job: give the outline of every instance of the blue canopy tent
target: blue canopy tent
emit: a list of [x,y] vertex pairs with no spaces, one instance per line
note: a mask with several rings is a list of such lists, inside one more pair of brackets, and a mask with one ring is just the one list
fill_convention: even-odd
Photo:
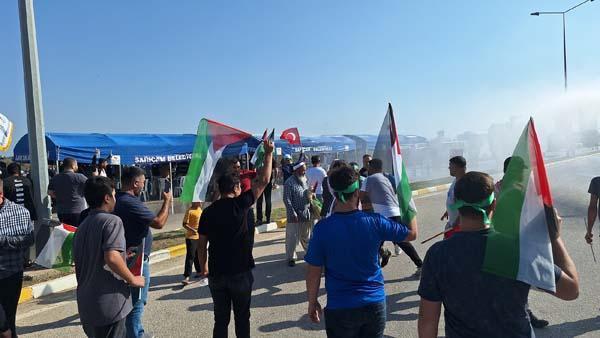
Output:
[[[196,134],[110,134],[88,133],[46,133],[46,145],[48,160],[52,162],[61,161],[70,156],[81,163],[90,163],[95,152],[95,149],[99,149],[103,158],[111,154],[120,156],[120,164],[125,165],[185,161],[190,160],[196,138]],[[249,152],[254,152],[260,141],[252,137],[225,148],[224,156],[237,156],[244,145],[247,144]],[[16,144],[14,150],[14,160],[20,162],[29,162],[29,152],[28,135],[24,135]]]

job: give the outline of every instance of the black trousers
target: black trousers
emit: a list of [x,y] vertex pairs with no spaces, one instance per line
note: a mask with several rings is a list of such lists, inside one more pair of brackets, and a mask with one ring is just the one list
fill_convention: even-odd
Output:
[[0,304],[4,311],[6,318],[6,325],[12,332],[12,337],[17,337],[15,329],[15,321],[17,308],[22,286],[23,272],[21,271],[5,278],[0,279]]
[[88,326],[84,325],[84,331],[88,337],[99,338],[126,338],[126,318],[124,318],[119,321],[103,326]]
[[192,264],[193,264],[197,273],[201,273],[201,268],[198,255],[197,256],[198,240],[187,239],[185,240],[186,246],[186,254],[184,272],[184,277],[190,277],[192,270]]
[[[413,245],[409,242],[394,242],[394,244],[398,245],[407,255],[413,262],[416,266],[416,267],[420,268],[423,264],[422,260]],[[391,217],[390,219],[396,222],[400,223],[401,221],[400,217]]]
[[271,194],[272,192],[272,183],[269,183],[265,188],[264,192],[259,196],[256,203],[257,215],[257,221],[261,223],[263,219],[262,214],[262,210],[263,200],[264,198],[266,208],[265,213],[265,218],[267,223],[270,223],[272,206]]
[[214,309],[214,318],[215,322],[213,332],[213,338],[227,338],[232,306],[234,314],[236,338],[245,338],[250,337],[250,316],[251,294],[254,280],[251,270],[240,274],[225,276],[219,276],[209,277],[209,287],[213,301]]
[[76,227],[78,227],[80,222],[80,213],[67,214],[59,213],[57,216],[62,223]]
[[397,242],[393,243],[396,244],[406,253],[408,257],[412,260],[416,267],[420,268],[423,264],[423,263],[419,255],[413,245],[409,242]]

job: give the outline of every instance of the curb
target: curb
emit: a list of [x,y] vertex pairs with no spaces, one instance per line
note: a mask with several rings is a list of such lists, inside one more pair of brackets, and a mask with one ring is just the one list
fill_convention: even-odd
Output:
[[278,224],[275,222],[270,222],[272,223],[265,224],[255,227],[255,234],[260,234],[274,230],[278,229]]
[[412,191],[412,196],[419,196],[437,192],[444,191],[449,189],[451,185],[451,183],[447,183],[449,184],[445,184],[432,187],[424,188]]
[[[35,299],[52,294],[76,288],[77,284],[75,273],[55,279],[23,288],[22,288],[19,300],[19,304]],[[161,262],[173,258],[185,255],[186,253],[186,248],[185,244],[182,244],[165,249],[153,252],[150,255],[150,264]]]

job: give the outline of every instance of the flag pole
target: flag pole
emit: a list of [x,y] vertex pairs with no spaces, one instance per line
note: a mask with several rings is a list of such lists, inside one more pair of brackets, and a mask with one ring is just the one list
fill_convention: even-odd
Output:
[[447,229],[425,240],[420,243],[423,244],[432,240],[453,230],[453,226],[452,228]]
[[[596,256],[595,258],[595,253],[593,248],[593,244],[591,243],[589,243],[591,252],[592,252],[593,259],[595,263],[597,263]],[[584,219],[584,224],[587,232],[588,228],[588,225],[587,220],[584,216],[583,221]]]

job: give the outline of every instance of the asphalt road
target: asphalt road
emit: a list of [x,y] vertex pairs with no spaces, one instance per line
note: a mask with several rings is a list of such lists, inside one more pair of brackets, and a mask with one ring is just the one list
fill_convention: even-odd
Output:
[[[556,205],[564,220],[562,233],[568,249],[576,263],[581,278],[581,292],[578,301],[565,302],[543,293],[532,291],[530,297],[530,306],[537,315],[550,321],[550,326],[535,333],[539,337],[600,337],[600,281],[599,266],[593,262],[589,246],[583,240],[585,230],[583,221],[589,196],[587,190],[590,179],[596,174],[595,168],[600,168],[600,156],[596,155],[550,165],[548,171]],[[253,336],[308,337],[325,337],[324,324],[311,324],[305,315],[307,307],[304,280],[304,262],[291,269],[284,263],[284,231],[257,235],[255,254],[257,266],[254,271],[255,279],[252,304],[251,330]],[[211,337],[213,318],[211,299],[208,288],[195,284],[182,288],[180,284],[183,258],[179,258],[153,265],[150,298],[144,319],[145,328],[159,337]],[[414,265],[404,254],[393,258],[385,269],[388,315],[386,335],[390,337],[417,337],[418,280],[412,276],[415,270]],[[23,337],[83,337],[77,313],[74,292],[70,291],[19,306],[18,333]],[[420,236],[423,240],[443,228],[439,218],[444,210],[445,192],[416,198],[419,211]],[[423,257],[430,244],[421,245],[417,243],[416,248]],[[230,326],[230,336],[233,337],[233,322]],[[600,245],[595,246],[600,259]],[[322,304],[326,304],[324,294],[320,299]],[[444,333],[442,321],[440,328],[440,336]]]

